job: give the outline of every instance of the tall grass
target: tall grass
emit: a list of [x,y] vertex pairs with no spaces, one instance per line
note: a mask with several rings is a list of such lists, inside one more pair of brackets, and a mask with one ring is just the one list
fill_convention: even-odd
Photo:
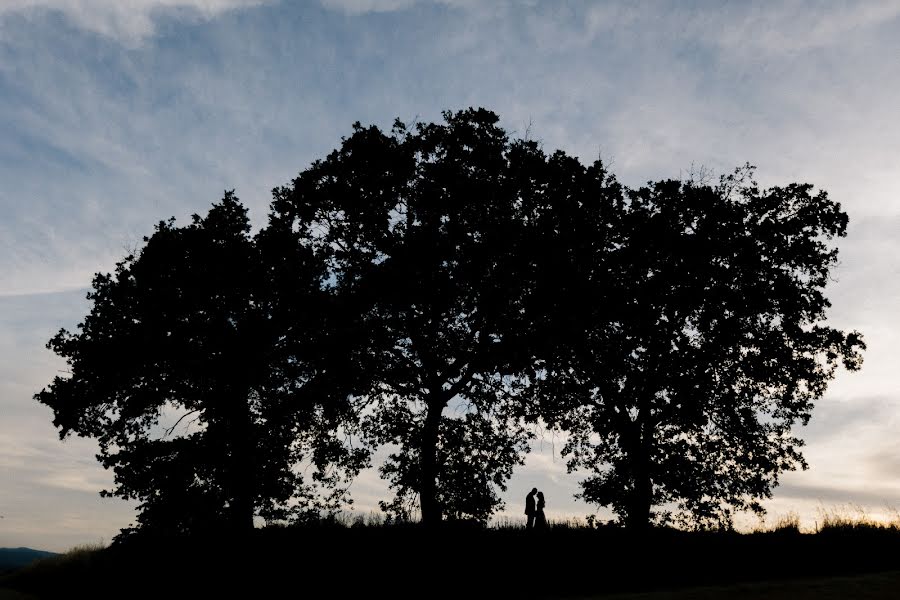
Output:
[[[241,584],[262,586],[248,597],[276,597],[284,587],[302,592],[313,583],[332,582],[339,597],[398,594],[402,597],[429,597],[421,591],[436,591],[455,598],[473,593],[471,579],[451,571],[456,564],[475,565],[500,573],[488,587],[475,589],[495,597],[586,596],[625,591],[675,588],[699,584],[712,584],[897,569],[894,557],[900,544],[900,517],[895,510],[890,521],[877,520],[858,505],[844,505],[820,510],[815,529],[802,530],[800,517],[795,511],[780,515],[750,531],[702,531],[656,528],[635,534],[596,519],[562,518],[550,520],[549,532],[524,532],[525,519],[516,515],[500,515],[487,526],[450,522],[446,530],[413,527],[390,521],[380,512],[348,512],[296,525],[271,525],[246,536],[231,536],[226,532],[211,538],[136,538],[124,544],[81,546],[0,579],[0,587],[8,587],[43,598],[74,597],[119,598],[230,597]],[[534,552],[544,571],[532,574],[525,567]],[[192,574],[185,580],[178,577],[183,571]]]
[[877,519],[871,516],[866,508],[857,504],[835,505],[829,508],[821,507],[817,510],[816,533],[828,533],[853,531],[857,532],[864,531],[890,531],[895,532],[900,530],[900,515],[895,507],[887,507],[888,519]]
[[39,580],[47,576],[57,576],[61,573],[80,572],[86,572],[96,565],[99,556],[106,547],[106,543],[101,542],[92,544],[87,544],[76,546],[64,553],[39,559],[24,567],[14,574],[19,579]]
[[[811,534],[820,532],[874,530],[891,530],[900,532],[900,513],[895,507],[886,507],[885,516],[878,518],[872,516],[864,506],[849,503],[828,507],[820,506],[813,521],[804,523],[796,510],[762,519],[754,525],[738,527],[737,532],[753,534],[776,533]],[[345,528],[381,528],[401,525],[408,526],[417,522],[402,522],[391,519],[380,511],[358,512],[347,511],[310,521],[305,525]],[[585,519],[577,517],[552,518],[548,520],[548,528],[554,530],[584,530],[614,528],[619,527],[612,521],[604,521],[590,516]],[[500,531],[505,530],[520,530],[525,528],[526,518],[517,516],[497,515],[487,525],[487,529]]]
[[801,523],[799,514],[793,511],[787,513],[776,517],[774,521],[770,523],[765,520],[761,520],[758,525],[751,529],[750,533],[760,534],[767,533],[801,533]]

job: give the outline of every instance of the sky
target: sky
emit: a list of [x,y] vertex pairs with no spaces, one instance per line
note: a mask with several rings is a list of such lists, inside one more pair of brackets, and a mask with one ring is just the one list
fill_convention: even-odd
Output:
[[[31,399],[66,365],[44,346],[59,327],[73,329],[90,308],[85,297],[93,272],[108,272],[162,220],[174,216],[181,224],[234,188],[258,227],[265,219],[271,191],[337,146],[355,121],[388,126],[396,116],[407,122],[436,120],[442,110],[481,106],[497,111],[505,128],[591,162],[600,156],[621,181],[634,187],[650,180],[681,177],[701,167],[719,175],[750,161],[764,186],[808,181],[841,203],[851,220],[827,294],[832,301],[830,325],[863,331],[868,347],[862,372],[840,372],[801,433],[810,470],[786,475],[767,505],[771,519],[794,511],[812,528],[823,509],[851,505],[880,518],[900,506],[900,368],[900,118],[900,4],[893,2],[568,2],[449,0],[0,0],[0,516],[0,545],[62,550],[78,544],[108,541],[135,517],[131,503],[97,495],[112,479],[95,461],[96,445],[87,439],[59,440],[49,410]],[[572,498],[578,484],[559,455],[560,440],[548,434],[539,441],[504,493],[508,515],[519,517],[531,486],[544,490],[550,518],[582,517],[599,511]],[[375,472],[366,472],[352,486],[358,510],[374,509],[389,494]]]

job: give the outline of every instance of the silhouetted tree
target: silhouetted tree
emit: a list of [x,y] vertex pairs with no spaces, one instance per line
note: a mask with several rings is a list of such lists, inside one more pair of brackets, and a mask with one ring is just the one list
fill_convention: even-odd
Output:
[[[858,332],[844,333],[823,323],[830,304],[823,293],[838,252],[828,242],[845,234],[848,216],[824,192],[812,193],[812,186],[795,184],[760,190],[749,166],[713,185],[668,180],[630,191],[611,184],[604,192],[610,212],[606,228],[571,228],[572,265],[566,272],[575,295],[561,301],[572,319],[584,327],[563,327],[564,336],[542,367],[536,393],[545,420],[570,432],[564,451],[571,467],[594,473],[582,482],[584,500],[611,507],[628,526],[639,528],[675,513],[697,525],[730,524],[734,510],[762,511],[758,500],[770,496],[781,472],[807,466],[799,450],[803,442],[791,431],[795,423],[806,424],[815,401],[821,397],[839,362],[852,371],[859,368],[864,345]],[[585,220],[594,222],[589,209],[581,208]]]
[[[529,434],[516,422],[492,417],[488,411],[464,411],[459,415],[443,415],[440,421],[435,451],[439,471],[436,478],[435,497],[445,519],[456,521],[473,520],[484,524],[502,503],[496,491],[506,489],[505,485],[515,467],[527,451]],[[391,502],[380,501],[381,508],[393,518],[410,521],[416,508],[421,481],[421,449],[414,445],[399,448],[388,456],[381,468],[381,472],[396,492]],[[404,399],[392,398],[384,401],[376,417],[369,422],[369,427],[377,431],[380,439],[389,441],[412,439],[422,430],[414,406]]]
[[[324,269],[296,239],[268,230],[252,238],[245,209],[231,192],[203,218],[195,215],[190,225],[176,228],[173,220],[161,222],[140,252],[119,262],[114,274],[96,274],[90,294],[91,310],[74,334],[62,329],[47,346],[68,361],[71,376],[58,377],[35,398],[51,408],[62,439],[72,433],[98,439],[100,462],[115,473],[115,490],[106,493],[140,501],[139,527],[185,533],[225,524],[239,531],[253,528],[254,514],[270,519],[287,517],[291,511],[338,502],[342,477],[356,473],[366,456],[347,447],[336,437],[348,409],[333,378],[331,323],[331,296],[323,290]],[[305,481],[294,467],[303,461],[314,465],[312,481]],[[330,497],[317,498],[314,487],[332,488]]]
[[373,359],[368,365],[370,411],[369,430],[375,441],[399,446],[382,470],[398,493],[395,509],[418,496],[423,522],[436,523],[452,512],[454,517],[485,519],[500,503],[493,489],[502,488],[514,465],[521,462],[527,432],[507,409],[519,376],[532,363],[527,344],[522,343],[524,300],[529,279],[523,276],[521,186],[530,184],[511,167],[510,157],[529,149],[509,140],[494,114],[480,108],[444,114],[444,123],[417,124],[412,130],[397,120],[391,134],[357,124],[340,148],[299,175],[292,185],[275,191],[271,226],[295,230],[329,261],[336,291],[360,307],[361,326],[369,333]]

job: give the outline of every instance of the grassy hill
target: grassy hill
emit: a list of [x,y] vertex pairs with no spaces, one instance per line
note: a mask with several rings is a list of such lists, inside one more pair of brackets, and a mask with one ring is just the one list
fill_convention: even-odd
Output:
[[892,572],[833,577],[805,578],[792,580],[769,582],[739,583],[726,586],[714,586],[694,587],[676,590],[629,594],[599,595],[582,599],[601,598],[605,600],[715,600],[719,599],[742,600],[894,600],[900,596],[900,570]]
[[22,567],[42,558],[53,556],[55,553],[31,549],[23,547],[17,548],[0,548],[0,573]]
[[134,539],[102,549],[85,549],[45,560],[0,579],[0,585],[41,598],[74,596],[150,598],[224,595],[233,598],[235,590],[247,590],[246,597],[321,596],[323,590],[336,597],[421,597],[630,598],[875,598],[900,597],[900,530],[882,527],[828,529],[804,535],[793,529],[745,534],[729,532],[690,532],[662,529],[635,536],[617,528],[557,528],[541,533],[514,529],[446,528],[430,532],[415,527],[324,527],[266,528],[242,538],[228,537]]

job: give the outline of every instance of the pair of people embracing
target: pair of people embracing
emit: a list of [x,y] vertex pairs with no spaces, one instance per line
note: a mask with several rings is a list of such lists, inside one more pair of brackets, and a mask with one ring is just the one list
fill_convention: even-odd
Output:
[[[530,493],[526,496],[526,502],[525,513],[527,518],[526,529],[546,529],[547,523],[544,511],[545,505],[545,501],[543,493],[538,491],[537,488],[533,488]],[[537,501],[534,500],[536,495]]]

